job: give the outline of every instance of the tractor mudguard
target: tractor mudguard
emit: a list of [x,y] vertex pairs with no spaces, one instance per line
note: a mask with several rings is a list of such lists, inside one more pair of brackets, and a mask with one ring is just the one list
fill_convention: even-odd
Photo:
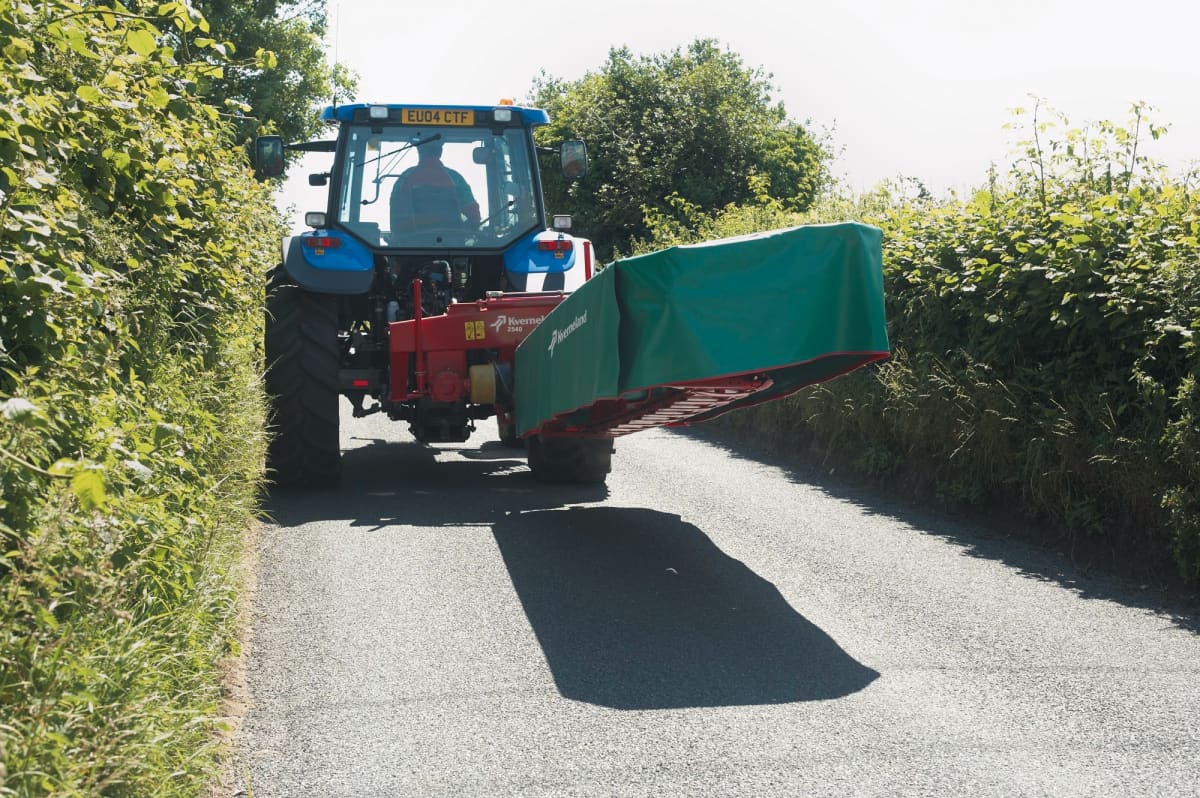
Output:
[[523,292],[552,291],[572,292],[578,288],[591,276],[590,251],[584,253],[585,240],[573,237],[557,231],[547,230],[533,234],[518,242],[503,254],[503,259],[509,281],[514,290]]
[[366,247],[351,237],[330,231],[317,231],[283,239],[282,246],[283,263],[289,275],[302,287],[313,292],[348,295],[367,293],[375,276],[373,255]]

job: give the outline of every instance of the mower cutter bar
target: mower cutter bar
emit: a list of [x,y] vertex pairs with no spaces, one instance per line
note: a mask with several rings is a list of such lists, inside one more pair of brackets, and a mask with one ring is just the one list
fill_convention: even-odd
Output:
[[616,437],[658,427],[686,425],[690,420],[702,415],[710,417],[722,407],[771,387],[774,383],[767,375],[720,378],[660,386],[641,391],[629,392],[619,398],[598,400],[587,408],[587,421],[583,424],[572,423],[576,413],[561,414],[543,424],[537,432],[546,437]]

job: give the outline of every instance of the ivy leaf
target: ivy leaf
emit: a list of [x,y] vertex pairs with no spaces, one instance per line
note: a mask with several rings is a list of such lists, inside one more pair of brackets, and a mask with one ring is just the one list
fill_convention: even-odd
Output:
[[101,56],[89,49],[85,36],[81,32],[73,31],[67,39],[67,43],[71,50],[82,57],[93,60],[100,60]]
[[102,508],[107,501],[107,497],[103,475],[96,466],[86,466],[77,470],[72,477],[72,489],[84,510],[89,511]]
[[103,99],[103,95],[99,89],[91,85],[85,84],[77,87],[75,93],[78,98],[90,104],[99,104]]
[[164,89],[160,87],[156,87],[147,94],[147,101],[152,107],[160,109],[165,108],[169,103],[171,98],[169,93]]
[[129,32],[127,41],[130,49],[139,55],[147,56],[154,52],[157,48],[157,42],[154,35],[148,30],[144,29],[137,29]]

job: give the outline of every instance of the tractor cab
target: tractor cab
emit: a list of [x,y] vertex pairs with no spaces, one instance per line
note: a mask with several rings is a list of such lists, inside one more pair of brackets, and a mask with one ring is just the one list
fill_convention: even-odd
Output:
[[[329,293],[365,294],[394,282],[395,274],[407,283],[413,271],[435,263],[455,281],[431,293],[447,300],[472,301],[494,291],[573,290],[591,274],[590,263],[577,258],[580,240],[568,235],[569,217],[554,217],[554,227],[548,230],[533,130],[549,121],[544,111],[505,104],[493,106],[351,105],[326,108],[321,119],[338,126],[337,140],[285,145],[276,137],[262,137],[256,141],[258,172],[263,177],[282,175],[284,150],[333,152],[331,171],[310,175],[310,183],[329,186],[326,209],[305,215],[322,246],[305,246],[301,239],[285,244],[284,267],[302,287]],[[556,147],[564,176],[576,180],[586,172],[586,151],[581,141],[567,141]]]
[[[335,226],[345,230],[370,247],[388,249],[454,249],[476,251],[504,249],[524,235],[545,229],[545,213],[540,201],[534,157],[528,138],[529,129],[521,126],[376,125],[351,123],[342,130],[343,146],[336,165],[330,211]],[[472,112],[462,112],[470,122]]]

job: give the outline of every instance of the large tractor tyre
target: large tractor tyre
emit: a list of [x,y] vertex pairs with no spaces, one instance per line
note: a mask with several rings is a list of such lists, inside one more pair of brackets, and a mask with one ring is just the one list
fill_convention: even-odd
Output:
[[266,366],[266,387],[270,403],[269,425],[272,436],[268,450],[269,477],[274,484],[287,488],[327,488],[336,485],[340,476],[338,352],[336,302],[333,296],[311,293],[290,282],[280,266],[269,276],[265,344]]
[[535,435],[527,439],[528,463],[536,478],[544,482],[558,483],[603,484],[611,468],[611,460],[614,449],[612,438],[570,438],[544,437]]

